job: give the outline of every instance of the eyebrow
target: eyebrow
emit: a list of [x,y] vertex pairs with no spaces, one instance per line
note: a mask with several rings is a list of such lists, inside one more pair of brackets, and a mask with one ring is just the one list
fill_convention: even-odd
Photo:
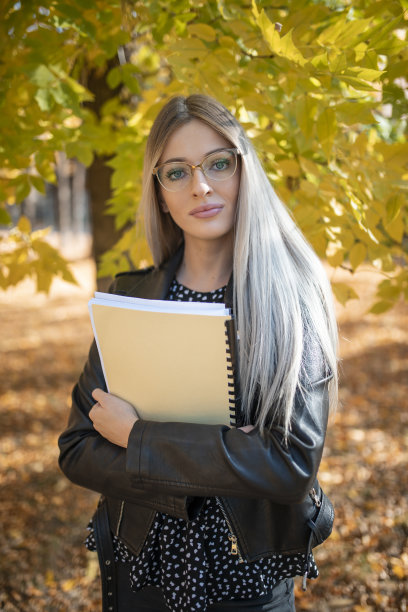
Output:
[[[186,158],[180,157],[176,157],[178,158],[171,158],[157,165],[161,165],[166,163],[177,162],[184,162],[188,163]],[[219,151],[223,151],[223,150],[231,148],[232,147],[220,147],[218,148],[210,151],[205,154],[202,159],[203,159],[208,156]]]

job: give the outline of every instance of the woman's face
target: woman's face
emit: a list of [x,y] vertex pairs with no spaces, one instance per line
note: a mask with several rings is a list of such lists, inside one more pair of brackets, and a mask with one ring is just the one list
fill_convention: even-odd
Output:
[[[227,238],[231,239],[234,226],[240,178],[239,164],[233,176],[224,180],[213,180],[205,176],[200,167],[194,169],[192,178],[180,191],[172,192],[160,187],[161,204],[164,212],[170,214],[173,220],[182,230],[186,241],[219,241]],[[206,155],[223,148],[231,148],[231,144],[224,137],[201,121],[194,119],[174,132],[167,142],[159,162],[161,164],[170,161],[184,161],[194,165],[200,164]]]

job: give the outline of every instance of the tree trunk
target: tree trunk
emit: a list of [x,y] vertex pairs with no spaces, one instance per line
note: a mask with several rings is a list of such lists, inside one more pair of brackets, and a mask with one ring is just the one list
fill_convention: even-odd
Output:
[[[120,237],[121,232],[117,231],[114,225],[114,217],[105,213],[105,205],[111,194],[110,181],[112,170],[106,163],[107,158],[95,157],[94,161],[87,171],[87,188],[90,200],[90,207],[92,234],[92,254],[97,265],[101,255],[112,247]],[[96,282],[98,291],[106,291],[109,285],[112,281],[112,277],[97,277]]]
[[[120,237],[122,232],[116,230],[114,223],[114,217],[105,213],[106,203],[111,195],[110,178],[113,170],[106,163],[108,158],[95,156],[93,163],[87,170],[86,184],[90,200],[90,217],[92,232],[92,253],[97,266],[102,254],[114,246]],[[106,101],[117,95],[118,91],[110,89],[106,82],[106,75],[110,69],[118,64],[116,56],[108,64],[103,71],[94,68],[88,73],[86,86],[94,94],[94,100],[86,105],[99,117],[101,108]],[[97,277],[96,282],[98,291],[105,291],[113,279],[109,277]]]

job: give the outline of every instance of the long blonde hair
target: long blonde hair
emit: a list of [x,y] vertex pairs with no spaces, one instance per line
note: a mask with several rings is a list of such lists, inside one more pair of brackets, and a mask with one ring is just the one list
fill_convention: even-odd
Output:
[[316,381],[308,379],[308,364],[303,362],[305,337],[317,344],[332,379],[330,383],[331,404],[335,405],[337,396],[337,329],[330,285],[320,261],[303,236],[285,207],[275,193],[243,128],[230,112],[216,100],[202,94],[195,94],[188,97],[177,96],[169,100],[159,113],[152,127],[147,143],[144,163],[142,204],[147,238],[156,267],[173,255],[182,242],[182,233],[168,214],[163,213],[158,198],[158,189],[152,174],[169,137],[180,127],[194,119],[200,120],[219,133],[241,152],[241,172],[235,229],[233,275],[234,281],[234,307],[239,335],[238,365],[242,404],[245,421],[262,427],[280,422],[287,438],[290,427],[296,391],[307,392],[308,384]]

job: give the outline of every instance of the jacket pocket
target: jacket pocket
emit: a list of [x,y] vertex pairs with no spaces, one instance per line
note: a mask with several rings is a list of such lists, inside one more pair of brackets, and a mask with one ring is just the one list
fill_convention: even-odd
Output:
[[322,489],[320,487],[320,496],[313,488],[309,493],[313,500],[316,508],[316,513],[313,519],[308,519],[308,526],[310,527],[312,536],[311,548],[314,548],[324,542],[331,534],[334,522],[335,515],[333,505]]
[[310,532],[306,554],[304,570],[302,582],[302,590],[306,592],[306,585],[312,559],[312,549],[325,541],[331,534],[334,521],[334,508],[330,501],[321,488],[319,496],[315,488],[312,488],[309,494],[315,506],[316,510],[315,516],[311,519],[309,518],[307,522]]

